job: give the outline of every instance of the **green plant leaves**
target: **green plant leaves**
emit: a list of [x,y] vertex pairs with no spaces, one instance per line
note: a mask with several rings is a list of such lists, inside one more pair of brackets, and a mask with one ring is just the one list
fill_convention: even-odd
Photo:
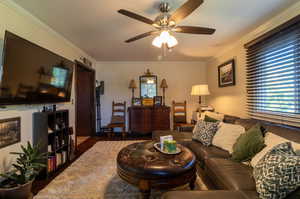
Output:
[[6,184],[1,182],[0,187],[6,187],[8,183],[9,184],[16,186],[17,185],[24,184],[34,179],[42,168],[46,167],[46,165],[42,163],[41,162],[47,158],[47,153],[40,153],[39,150],[39,145],[35,146],[32,146],[28,141],[26,146],[25,148],[22,144],[21,147],[22,152],[11,152],[11,154],[16,155],[18,156],[16,160],[16,163],[12,164],[14,170],[5,174],[0,174],[0,176],[1,176],[6,179]]

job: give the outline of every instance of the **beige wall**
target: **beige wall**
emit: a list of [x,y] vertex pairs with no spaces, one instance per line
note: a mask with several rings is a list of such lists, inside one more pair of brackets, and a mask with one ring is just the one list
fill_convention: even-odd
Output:
[[[22,9],[9,1],[5,0],[0,0],[0,44],[1,52],[5,30],[8,30],[41,46],[46,48],[71,60],[78,59],[82,56],[88,57],[85,53],[48,27],[44,24]],[[13,159],[13,155],[9,155],[9,152],[19,150],[20,145],[32,140],[32,114],[42,108],[42,104],[41,106],[11,106],[6,109],[1,109],[0,114],[0,119],[15,117],[21,117],[21,143],[16,144],[0,149],[0,172],[6,167],[8,167]],[[70,124],[74,127],[74,105],[70,103],[58,105],[59,108],[66,108],[70,110]],[[72,95],[72,99],[74,95],[74,91]]]
[[[190,97],[191,86],[195,84],[201,84],[206,82],[206,68],[204,63],[200,62],[98,62],[96,69],[96,76],[97,80],[103,80],[105,83],[105,94],[101,97],[102,103],[102,121],[103,125],[108,124],[111,117],[111,104],[113,100],[118,101],[126,101],[128,106],[130,104],[131,94],[131,90],[128,88],[130,80],[133,79],[139,84],[139,76],[143,75],[149,67],[151,72],[158,76],[158,87],[164,77],[166,79],[169,87],[166,91],[166,105],[171,106],[172,100],[179,101],[187,100],[188,106],[187,105],[188,113],[188,120],[191,120],[192,111],[197,108],[198,97]],[[139,89],[136,88],[135,95],[139,97]],[[159,95],[162,95],[162,90],[158,88]]]
[[[243,37],[238,41],[223,51],[207,62],[207,79],[211,93],[211,94],[208,98],[208,104],[212,105],[216,110],[216,111],[237,116],[244,117],[248,117],[246,110],[246,60],[245,53],[244,44],[252,40],[266,32],[285,22],[290,19],[300,14],[300,2],[287,9],[269,21],[263,24],[256,29],[251,32]],[[236,86],[221,88],[218,87],[218,66],[234,57],[236,64]]]

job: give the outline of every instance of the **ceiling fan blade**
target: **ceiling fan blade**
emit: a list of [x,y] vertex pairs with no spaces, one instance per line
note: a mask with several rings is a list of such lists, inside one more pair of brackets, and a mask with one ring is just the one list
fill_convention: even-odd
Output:
[[130,11],[122,9],[121,9],[117,11],[119,12],[119,13],[126,16],[137,20],[143,22],[147,24],[153,25],[154,23],[154,21],[145,17],[142,16],[134,13]]
[[172,30],[179,33],[199,34],[206,34],[210,35],[215,33],[216,30],[214,29],[201,27],[187,26],[178,26]]
[[202,0],[189,0],[185,3],[179,8],[171,15],[171,20],[176,22],[178,25],[178,23],[189,15],[196,9],[205,1]]
[[143,38],[153,35],[157,34],[161,31],[151,31],[144,33],[136,36],[125,41],[127,43],[129,43]]

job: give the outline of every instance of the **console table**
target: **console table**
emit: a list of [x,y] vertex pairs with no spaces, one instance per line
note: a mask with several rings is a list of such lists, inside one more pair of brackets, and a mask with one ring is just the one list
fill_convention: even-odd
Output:
[[129,131],[131,132],[143,134],[151,133],[152,131],[161,130],[170,130],[170,107],[164,106],[132,106],[128,108],[129,116]]

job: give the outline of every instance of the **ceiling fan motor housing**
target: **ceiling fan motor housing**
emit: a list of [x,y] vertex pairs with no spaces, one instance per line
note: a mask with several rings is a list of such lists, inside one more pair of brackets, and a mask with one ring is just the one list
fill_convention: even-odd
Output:
[[155,20],[155,23],[160,27],[167,27],[169,24],[170,14],[168,13],[164,13],[160,14]]

